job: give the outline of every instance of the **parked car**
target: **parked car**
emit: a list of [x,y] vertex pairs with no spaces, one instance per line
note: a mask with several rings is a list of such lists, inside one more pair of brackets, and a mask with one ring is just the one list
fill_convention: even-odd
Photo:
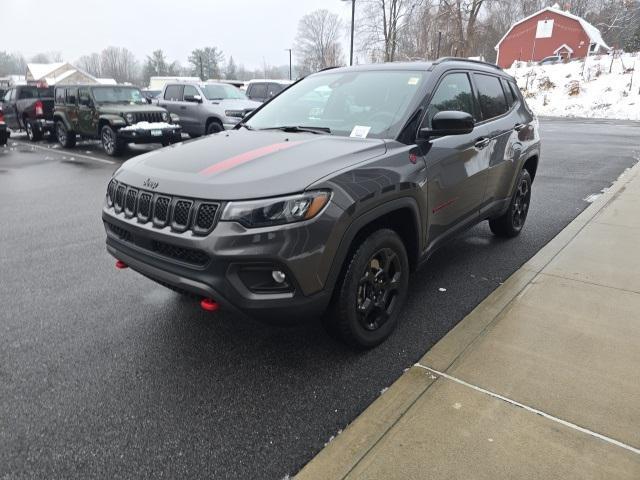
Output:
[[53,131],[53,87],[47,87],[43,88],[29,85],[18,85],[8,89],[4,96],[2,103],[2,107],[4,114],[7,127],[13,130],[25,130],[30,141],[34,141],[41,140],[45,133]]
[[182,130],[192,137],[219,132],[225,129],[233,128],[246,115],[258,107],[260,103],[248,100],[244,93],[232,85],[216,82],[196,83],[167,83],[162,94],[156,103],[171,112],[180,115]]
[[145,98],[151,103],[150,101],[153,100],[157,98],[162,94],[162,90],[157,90],[143,89],[142,92]]
[[0,105],[0,146],[6,145],[7,141],[9,137],[9,132],[6,125],[2,108]]
[[539,62],[537,63],[540,65],[545,65],[561,63],[563,60],[561,56],[557,55],[552,55],[554,56],[550,56],[546,57]]
[[66,85],[55,88],[55,107],[53,115],[57,138],[60,144],[67,148],[75,146],[77,135],[91,139],[100,139],[104,151],[111,156],[120,155],[127,143],[160,143],[164,146],[181,140],[181,131],[178,116],[168,113],[165,109],[148,104],[140,90],[136,87],[120,85]]
[[[511,76],[492,64],[446,57],[434,62],[376,64],[334,69],[313,74],[301,80],[248,117],[232,131],[148,154],[138,161],[125,163],[109,181],[102,216],[106,230],[107,249],[117,260],[119,269],[128,266],[167,287],[200,297],[202,307],[211,311],[221,307],[274,322],[299,322],[328,310],[324,318],[330,330],[355,347],[370,348],[382,342],[396,327],[408,290],[410,272],[424,263],[437,248],[450,242],[454,235],[486,219],[495,236],[516,237],[522,230],[527,216],[540,153],[538,123]],[[330,91],[321,107],[303,101],[310,94]]]
[[287,80],[252,80],[247,83],[246,90],[247,97],[251,100],[263,103],[269,100],[292,84],[294,82]]

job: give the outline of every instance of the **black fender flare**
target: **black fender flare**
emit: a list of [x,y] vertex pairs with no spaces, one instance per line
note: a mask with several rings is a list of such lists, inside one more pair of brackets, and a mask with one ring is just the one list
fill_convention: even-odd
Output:
[[419,259],[421,250],[422,240],[422,225],[419,206],[417,200],[411,196],[404,196],[378,205],[362,213],[354,218],[343,234],[339,245],[334,256],[330,270],[325,283],[325,289],[333,290],[339,275],[344,265],[353,242],[360,231],[368,225],[380,218],[394,211],[409,208],[413,215],[416,235],[415,244],[418,251],[412,252],[416,259]]

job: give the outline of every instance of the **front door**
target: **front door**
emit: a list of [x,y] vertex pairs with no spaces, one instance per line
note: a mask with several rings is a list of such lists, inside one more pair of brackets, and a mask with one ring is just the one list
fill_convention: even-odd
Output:
[[72,131],[77,132],[79,131],[78,116],[78,108],[77,103],[78,87],[66,87],[66,95],[65,104],[67,115],[70,125]]
[[89,136],[97,134],[97,122],[94,113],[93,102],[88,87],[81,87],[78,91],[78,133]]
[[[427,180],[423,188],[427,200],[429,216],[427,228],[428,243],[432,246],[447,235],[475,220],[484,195],[485,185],[484,171],[488,163],[487,153],[482,145],[477,145],[479,133],[475,130],[468,134],[437,137],[433,138],[426,147],[427,152],[425,159],[427,170]],[[452,72],[444,75],[436,88],[427,108],[427,112],[421,128],[430,127],[434,115],[441,111],[463,111],[477,117],[477,111],[469,74],[465,72]]]
[[[193,133],[197,134],[204,133],[204,127],[206,123],[206,114],[204,111],[203,104],[198,101],[193,101],[194,97],[201,96],[200,100],[204,101],[199,91],[193,85],[185,85],[181,102],[180,103],[180,115],[182,123],[187,133]],[[189,101],[185,100],[189,97]]]

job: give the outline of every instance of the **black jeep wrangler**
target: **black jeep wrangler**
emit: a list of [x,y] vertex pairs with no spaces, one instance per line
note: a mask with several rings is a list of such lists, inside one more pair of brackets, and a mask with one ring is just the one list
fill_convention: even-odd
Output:
[[62,146],[67,148],[75,146],[77,134],[83,138],[100,139],[104,150],[110,156],[120,155],[127,143],[160,143],[164,146],[181,141],[181,129],[178,123],[179,117],[169,113],[163,108],[149,105],[142,93],[137,87],[116,85],[68,85],[56,87],[55,92],[54,122],[57,139]]

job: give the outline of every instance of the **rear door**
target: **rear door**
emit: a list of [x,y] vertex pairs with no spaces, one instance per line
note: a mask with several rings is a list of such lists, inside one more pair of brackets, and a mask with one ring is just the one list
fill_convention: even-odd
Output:
[[[427,182],[423,188],[429,207],[428,238],[431,245],[441,240],[451,233],[476,219],[485,188],[485,181],[483,177],[483,169],[488,162],[485,151],[475,146],[478,134],[475,130],[469,134],[444,136],[431,139],[425,159],[427,170]],[[469,73],[462,71],[446,72],[440,79],[429,102],[421,128],[430,128],[433,117],[440,111],[464,111],[477,118],[478,114]]]
[[517,148],[517,136],[514,128],[518,122],[517,115],[513,108],[514,104],[513,99],[510,103],[504,91],[501,76],[475,72],[473,78],[482,117],[482,121],[477,125],[478,135],[488,143],[484,148],[488,162],[485,167],[486,187],[481,209],[481,214],[497,207],[499,202],[509,194],[504,187],[509,184],[514,171],[514,157],[518,154],[513,150]]
[[78,91],[78,87],[67,87],[66,90],[65,106],[67,114],[67,118],[70,124],[71,130],[75,132],[79,132],[79,121],[77,101]]

